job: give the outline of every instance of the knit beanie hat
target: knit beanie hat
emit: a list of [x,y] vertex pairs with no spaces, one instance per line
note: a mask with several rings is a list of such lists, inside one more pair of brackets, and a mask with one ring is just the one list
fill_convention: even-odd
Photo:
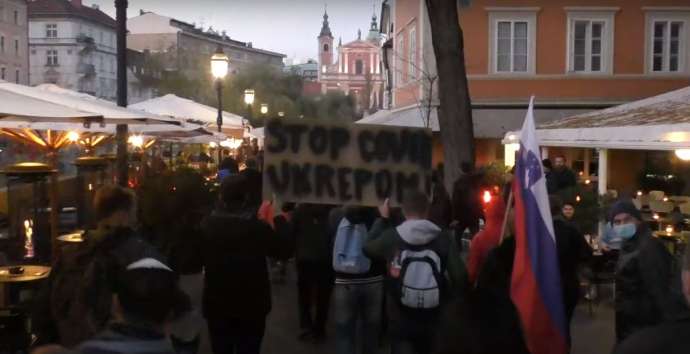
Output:
[[642,221],[642,216],[640,212],[631,201],[627,200],[619,200],[611,207],[609,215],[609,221],[612,222],[615,216],[624,213],[628,214],[640,221]]

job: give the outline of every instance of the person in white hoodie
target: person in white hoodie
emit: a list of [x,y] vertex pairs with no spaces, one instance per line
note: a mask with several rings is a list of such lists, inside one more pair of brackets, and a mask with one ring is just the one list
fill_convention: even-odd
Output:
[[368,236],[368,240],[364,248],[364,254],[373,260],[383,260],[387,263],[386,282],[386,299],[392,354],[403,354],[412,353],[423,354],[433,352],[444,306],[465,287],[467,281],[466,272],[457,247],[453,244],[452,237],[436,225],[426,219],[430,203],[428,197],[419,191],[411,190],[404,194],[401,206],[406,221],[394,228],[390,220],[390,209],[388,199],[379,208],[380,217],[375,223]]

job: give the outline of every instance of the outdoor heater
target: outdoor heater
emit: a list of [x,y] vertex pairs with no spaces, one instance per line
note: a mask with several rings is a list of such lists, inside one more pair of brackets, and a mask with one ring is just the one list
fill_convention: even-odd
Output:
[[24,162],[8,166],[0,172],[5,175],[7,187],[7,228],[0,237],[0,241],[7,246],[0,249],[7,250],[7,255],[11,260],[20,262],[25,260],[38,261],[49,261],[51,252],[48,178],[57,171],[44,163]]
[[108,170],[110,163],[106,158],[90,156],[77,158],[74,163],[77,169],[77,174],[75,190],[77,205],[77,223],[79,228],[92,228],[95,221],[93,207],[93,198],[95,193],[100,187],[109,183]]

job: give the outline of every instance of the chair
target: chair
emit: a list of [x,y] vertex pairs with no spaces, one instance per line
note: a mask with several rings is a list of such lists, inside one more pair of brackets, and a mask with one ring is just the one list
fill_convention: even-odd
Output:
[[690,216],[690,203],[679,204],[679,208],[682,214]]
[[670,213],[674,208],[674,204],[671,202],[666,202],[659,200],[650,200],[649,205],[652,212],[657,213],[665,213],[663,214]]
[[655,190],[649,192],[650,201],[655,200],[660,201],[664,199],[665,193],[662,191]]
[[671,196],[670,195],[669,200],[677,204],[679,204],[690,203],[690,197],[686,196]]
[[633,199],[632,202],[635,205],[636,209],[641,210],[642,208],[642,204],[640,200],[636,198],[637,199]]

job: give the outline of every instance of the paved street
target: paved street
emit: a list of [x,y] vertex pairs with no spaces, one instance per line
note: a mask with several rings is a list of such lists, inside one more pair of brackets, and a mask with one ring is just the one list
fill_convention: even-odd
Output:
[[[335,351],[333,339],[333,327],[329,328],[329,337],[327,341],[319,345],[297,341],[298,330],[297,305],[294,270],[294,266],[292,263],[288,273],[288,279],[286,284],[273,284],[273,310],[268,317],[266,335],[262,352],[266,354],[302,354],[331,353]],[[576,311],[572,326],[573,343],[572,354],[610,353],[614,343],[614,316],[610,293],[610,289],[602,289],[601,302],[594,310],[594,315],[590,317],[587,304],[583,301]],[[193,294],[195,300],[200,303],[201,289],[199,278],[196,278],[192,281],[187,281],[187,285],[199,284]],[[207,338],[204,336],[201,350],[201,354],[212,354]],[[386,352],[382,349],[382,353]]]

